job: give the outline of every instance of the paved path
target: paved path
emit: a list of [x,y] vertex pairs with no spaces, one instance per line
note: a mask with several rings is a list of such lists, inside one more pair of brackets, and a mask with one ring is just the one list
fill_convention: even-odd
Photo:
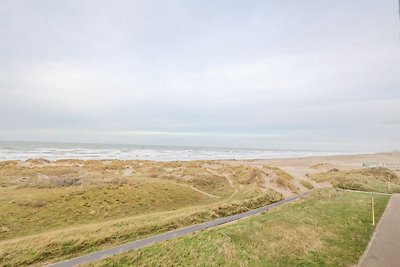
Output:
[[154,243],[163,241],[188,234],[237,220],[250,216],[258,214],[286,203],[291,202],[308,194],[308,192],[306,192],[295,196],[269,205],[259,208],[242,213],[218,219],[204,223],[194,225],[157,235],[140,240],[134,241],[117,246],[74,258],[47,266],[56,267],[68,267],[100,260],[101,259],[121,253],[147,246]]
[[400,266],[400,194],[393,194],[384,212],[366,251],[361,259],[359,266],[362,267],[396,267]]

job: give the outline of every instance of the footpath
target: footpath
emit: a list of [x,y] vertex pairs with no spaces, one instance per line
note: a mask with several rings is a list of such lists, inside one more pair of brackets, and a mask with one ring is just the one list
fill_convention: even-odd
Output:
[[366,251],[360,261],[359,266],[362,267],[396,267],[400,266],[400,194],[393,194],[390,199],[388,204],[384,212]]
[[203,230],[220,225],[238,220],[244,218],[262,213],[271,209],[296,200],[307,195],[310,192],[307,192],[273,203],[269,205],[234,215],[220,218],[207,222],[193,225],[153,236],[143,239],[130,242],[120,245],[98,251],[61,262],[53,264],[47,265],[47,267],[71,267],[100,260],[104,258],[108,257],[132,250],[141,248],[157,242],[161,242],[170,239],[186,235],[194,232]]

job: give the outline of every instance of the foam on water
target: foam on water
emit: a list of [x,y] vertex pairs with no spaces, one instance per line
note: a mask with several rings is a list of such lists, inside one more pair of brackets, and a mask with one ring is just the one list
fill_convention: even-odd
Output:
[[65,159],[123,159],[146,160],[164,161],[185,160],[206,160],[229,159],[257,159],[280,158],[287,158],[313,156],[320,156],[344,154],[351,154],[347,152],[317,151],[283,150],[251,149],[225,148],[182,147],[153,146],[135,145],[115,145],[93,144],[52,143],[26,142],[0,142],[0,160],[25,160],[31,158],[45,158],[50,160]]

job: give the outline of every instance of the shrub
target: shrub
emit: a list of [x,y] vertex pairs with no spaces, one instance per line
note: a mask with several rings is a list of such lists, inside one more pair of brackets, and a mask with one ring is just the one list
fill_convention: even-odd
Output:
[[302,185],[306,188],[310,190],[314,188],[314,186],[308,181],[304,180],[300,180],[301,185]]

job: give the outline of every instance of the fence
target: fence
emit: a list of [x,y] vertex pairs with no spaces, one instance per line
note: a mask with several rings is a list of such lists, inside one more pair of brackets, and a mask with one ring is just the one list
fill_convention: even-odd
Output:
[[400,169],[400,163],[396,163],[380,162],[364,162],[362,163],[363,167],[370,168],[374,168],[381,167],[385,168]]

